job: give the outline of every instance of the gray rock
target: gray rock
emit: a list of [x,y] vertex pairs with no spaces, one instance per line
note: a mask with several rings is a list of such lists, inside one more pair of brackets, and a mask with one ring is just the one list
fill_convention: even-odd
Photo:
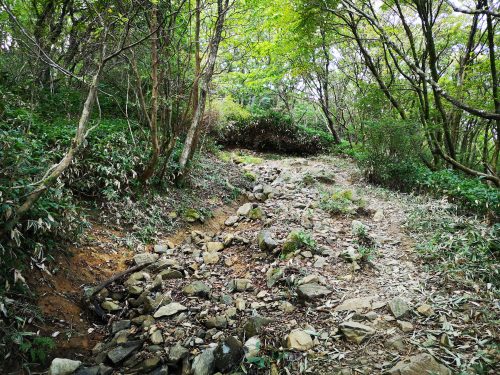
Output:
[[114,322],[113,321],[112,328],[112,334],[114,334],[122,330],[130,328],[131,324],[131,321],[129,320],[122,320]]
[[221,303],[225,304],[226,305],[233,305],[234,302],[232,296],[228,294],[223,294],[220,298]]
[[111,361],[114,365],[122,361],[128,357],[136,350],[142,345],[142,343],[137,341],[133,341],[135,342],[129,342],[126,344],[117,347],[108,352],[107,356]]
[[257,240],[260,250],[265,251],[271,251],[275,249],[278,245],[277,241],[273,238],[271,232],[270,232],[266,230],[263,230],[258,233]]
[[247,216],[250,212],[253,209],[254,205],[253,203],[246,203],[244,204],[238,208],[237,213],[237,215],[242,216]]
[[239,216],[234,215],[229,217],[228,217],[224,223],[227,226],[232,226],[236,224],[239,220]]
[[184,276],[182,272],[181,271],[172,269],[161,271],[159,275],[161,276],[162,280],[177,279],[183,278]]
[[244,343],[243,349],[245,354],[245,358],[248,359],[252,358],[257,357],[260,351],[261,346],[262,348],[262,343],[259,337],[255,336],[250,338]]
[[155,312],[154,317],[154,318],[158,318],[166,316],[171,316],[183,311],[187,310],[187,307],[181,304],[176,302],[173,302],[161,307]]
[[349,322],[344,322],[340,324],[340,329],[349,341],[359,344],[366,340],[368,338],[374,335],[376,331],[371,327],[356,322],[348,321]]
[[209,348],[204,350],[201,354],[194,358],[192,367],[192,371],[193,375],[212,375],[214,371],[214,360],[215,362],[214,354],[215,348]]
[[195,281],[183,288],[183,293],[188,296],[193,296],[207,298],[210,294],[211,288],[202,282],[200,281]]
[[101,307],[105,310],[109,312],[121,310],[121,306],[116,303],[112,301],[104,301],[101,305]]
[[232,336],[230,336],[223,341],[219,343],[214,352],[215,368],[222,372],[227,372],[231,369],[239,365],[244,354],[243,347],[242,343],[239,340]]
[[406,315],[411,309],[410,305],[404,300],[403,299],[399,297],[394,297],[388,304],[390,310],[396,319],[398,319]]
[[426,353],[423,353],[410,357],[408,361],[401,361],[396,364],[393,368],[388,371],[388,374],[395,375],[420,375],[424,374],[447,375],[451,375],[452,373],[450,369],[444,365],[436,361],[431,355]]
[[49,375],[68,375],[73,373],[81,366],[82,362],[69,359],[61,358],[55,358],[52,362],[49,371]]
[[184,347],[178,343],[175,343],[177,344],[170,348],[168,357],[170,362],[172,363],[176,363],[183,359],[189,355],[189,350]]
[[158,254],[154,253],[138,253],[140,254],[136,254],[133,258],[136,265],[144,265],[153,263],[158,260],[159,256]]
[[163,343],[163,336],[161,330],[157,329],[159,330],[154,331],[151,336],[150,338],[152,343],[156,345]]
[[306,284],[301,285],[297,288],[297,292],[299,297],[304,300],[312,301],[329,295],[332,291],[325,287],[321,285],[314,283]]
[[99,375],[111,375],[113,372],[114,371],[112,367],[107,366],[102,363],[99,366]]
[[216,252],[207,252],[209,251],[202,253],[203,261],[204,263],[209,265],[212,264],[216,264],[219,262],[220,258],[219,254]]

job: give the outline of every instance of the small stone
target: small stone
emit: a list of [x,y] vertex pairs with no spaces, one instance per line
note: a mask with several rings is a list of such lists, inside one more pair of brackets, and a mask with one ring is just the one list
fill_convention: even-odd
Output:
[[104,301],[101,305],[101,307],[105,310],[110,312],[115,311],[121,310],[121,306],[114,302],[110,301]]
[[223,294],[220,298],[221,303],[225,304],[226,305],[232,305],[234,302],[232,296],[228,294]]
[[182,311],[186,311],[187,307],[181,304],[176,302],[173,302],[161,307],[157,310],[153,316],[155,317],[153,318],[158,318],[166,316],[171,316],[176,314]]
[[348,321],[349,322],[344,322],[340,324],[340,329],[349,341],[359,344],[366,340],[368,338],[374,335],[376,331],[371,327],[364,325],[360,323]]
[[162,280],[179,279],[183,278],[184,276],[182,272],[178,270],[170,269],[160,272],[159,276],[160,275],[161,276]]
[[258,233],[257,240],[260,250],[269,252],[275,249],[278,245],[277,241],[275,240],[270,232],[266,230],[263,230]]
[[378,222],[382,221],[384,217],[384,213],[382,209],[380,209],[376,211],[372,218],[374,220],[372,221]]
[[252,289],[252,285],[249,279],[233,279],[228,285],[229,290],[233,292],[243,292],[247,290]]
[[354,311],[358,313],[372,309],[372,303],[376,297],[372,296],[366,297],[359,297],[345,300],[342,304],[338,305],[335,309],[335,311]]
[[203,260],[205,264],[216,264],[219,262],[220,258],[219,254],[215,252],[204,252],[202,256],[203,256]]
[[159,256],[158,254],[152,253],[138,253],[140,254],[136,254],[133,258],[136,265],[142,265],[151,264],[158,260]]
[[73,373],[81,366],[82,362],[69,359],[61,358],[55,358],[52,362],[49,371],[49,375],[68,375]]
[[128,293],[135,296],[140,295],[144,290],[143,288],[136,285],[129,285],[127,288]]
[[434,315],[434,311],[432,307],[430,305],[426,304],[422,304],[417,308],[417,312],[427,317],[430,317]]
[[112,334],[114,334],[120,331],[130,328],[131,324],[131,321],[129,320],[119,320],[121,321],[117,321],[113,322],[112,327]]
[[320,268],[324,267],[327,263],[326,259],[323,257],[319,256],[315,256],[315,263],[312,265],[316,268]]
[[405,321],[399,321],[397,322],[401,330],[406,333],[411,332],[414,330],[414,327],[412,323]]
[[246,203],[244,204],[238,208],[237,213],[237,215],[242,216],[247,216],[253,208],[253,203]]
[[284,301],[280,304],[279,309],[282,311],[286,313],[290,313],[294,311],[295,310],[295,306],[289,302],[288,301]]
[[200,281],[195,281],[183,288],[183,293],[188,296],[194,296],[206,298],[210,295],[211,288],[202,282]]
[[151,342],[155,345],[157,345],[163,343],[163,338],[161,330],[156,330],[151,336]]
[[239,216],[233,215],[229,217],[228,217],[224,223],[227,226],[232,226],[236,224],[239,220]]
[[243,349],[245,354],[245,358],[248,359],[252,358],[257,357],[259,353],[262,346],[262,344],[259,338],[260,337],[255,336],[250,338],[244,343]]
[[293,329],[287,337],[286,342],[287,348],[296,350],[301,351],[306,351],[314,347],[314,343],[310,335],[303,330],[299,329]]
[[176,363],[185,358],[189,355],[189,350],[184,347],[179,343],[175,343],[177,344],[170,348],[168,357],[170,362],[175,364]]
[[270,267],[266,273],[266,279],[267,285],[270,289],[272,287],[279,281],[283,278],[283,270],[280,268],[274,268]]
[[227,327],[228,323],[227,317],[224,315],[220,315],[213,317],[209,317],[205,322],[205,326],[210,329],[211,328],[223,329]]
[[396,349],[397,351],[401,351],[401,352],[405,350],[405,346],[403,340],[403,338],[399,336],[395,336],[397,337],[392,337],[388,339],[385,343],[385,346],[389,348]]
[[406,361],[401,361],[396,364],[393,368],[388,371],[388,374],[395,375],[420,375],[424,374],[447,375],[452,375],[451,370],[444,365],[436,361],[431,355],[426,353],[422,353],[411,357]]
[[240,298],[237,298],[235,301],[235,307],[240,311],[244,311],[246,307],[246,303],[244,299]]
[[141,344],[140,342],[127,342],[129,343],[122,345],[124,346],[119,346],[113,349],[107,353],[108,358],[110,359],[113,364],[116,364],[122,361],[129,356],[142,345]]
[[304,300],[312,301],[329,295],[332,291],[325,287],[321,285],[313,283],[305,284],[301,285],[297,288],[297,292],[299,297]]
[[388,304],[390,310],[393,315],[396,319],[398,319],[406,315],[411,309],[409,305],[406,301],[399,297],[394,297]]
[[208,242],[205,244],[207,252],[212,253],[214,253],[220,251],[224,249],[224,244],[221,242]]
[[340,257],[349,262],[355,262],[361,259],[363,257],[351,246],[350,245],[347,249],[340,254]]

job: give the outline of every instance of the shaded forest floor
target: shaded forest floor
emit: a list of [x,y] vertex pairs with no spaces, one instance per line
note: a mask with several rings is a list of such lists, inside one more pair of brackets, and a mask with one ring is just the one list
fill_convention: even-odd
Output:
[[[244,200],[220,206],[206,223],[194,223],[173,235],[159,240],[156,246],[139,246],[133,251],[123,245],[123,233],[96,224],[83,243],[72,249],[73,256],[61,265],[62,271],[54,277],[47,276],[39,289],[41,310],[54,320],[51,329],[59,327],[57,356],[83,361],[86,371],[105,373],[113,368],[119,373],[167,373],[198,374],[221,373],[322,374],[376,374],[381,373],[422,374],[429,370],[439,374],[458,373],[494,373],[499,359],[498,296],[490,284],[458,281],[437,264],[425,263],[415,247],[426,239],[411,228],[417,212],[440,210],[447,203],[392,192],[366,184],[355,166],[346,159],[326,156],[271,158],[264,157],[239,164],[245,174],[256,176],[255,186]],[[98,303],[109,313],[107,326],[94,317],[81,303],[81,286],[95,283],[125,269],[135,262],[145,268],[114,283],[98,295]]]

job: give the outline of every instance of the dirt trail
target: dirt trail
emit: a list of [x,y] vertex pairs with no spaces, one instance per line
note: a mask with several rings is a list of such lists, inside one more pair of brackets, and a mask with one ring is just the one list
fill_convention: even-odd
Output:
[[[208,225],[199,225],[161,242],[172,245],[146,249],[136,260],[152,263],[142,271],[109,287],[100,297],[103,307],[110,309],[110,335],[94,349],[94,363],[87,363],[87,371],[128,373],[183,374],[234,373],[239,367],[252,374],[377,374],[389,371],[394,374],[425,374],[427,370],[446,375],[470,368],[477,360],[482,344],[497,338],[498,334],[479,319],[474,302],[477,296],[464,297],[464,292],[439,289],[439,276],[426,273],[404,228],[411,199],[363,184],[354,166],[344,159],[328,157],[311,158],[286,158],[243,167],[257,175],[256,187],[249,197],[253,203],[245,205],[236,213],[237,206],[224,208]],[[247,358],[241,363],[243,342]],[[260,244],[257,239],[259,232],[264,236]]]

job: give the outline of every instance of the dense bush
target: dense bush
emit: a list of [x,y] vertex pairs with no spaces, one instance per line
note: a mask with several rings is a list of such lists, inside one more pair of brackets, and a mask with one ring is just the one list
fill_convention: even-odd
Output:
[[369,181],[391,187],[401,189],[411,188],[411,181],[414,181],[416,176],[421,142],[420,136],[414,123],[410,122],[398,121],[391,119],[383,119],[378,121],[371,121],[364,124],[365,138],[362,151],[358,154],[358,160],[363,170]]
[[268,111],[260,114],[254,114],[249,117],[238,118],[221,123],[214,131],[214,135],[221,144],[229,146],[249,148],[258,151],[263,151],[304,155],[317,153],[328,150],[333,144],[333,137],[328,133],[311,128],[294,124],[289,117],[277,112]]

